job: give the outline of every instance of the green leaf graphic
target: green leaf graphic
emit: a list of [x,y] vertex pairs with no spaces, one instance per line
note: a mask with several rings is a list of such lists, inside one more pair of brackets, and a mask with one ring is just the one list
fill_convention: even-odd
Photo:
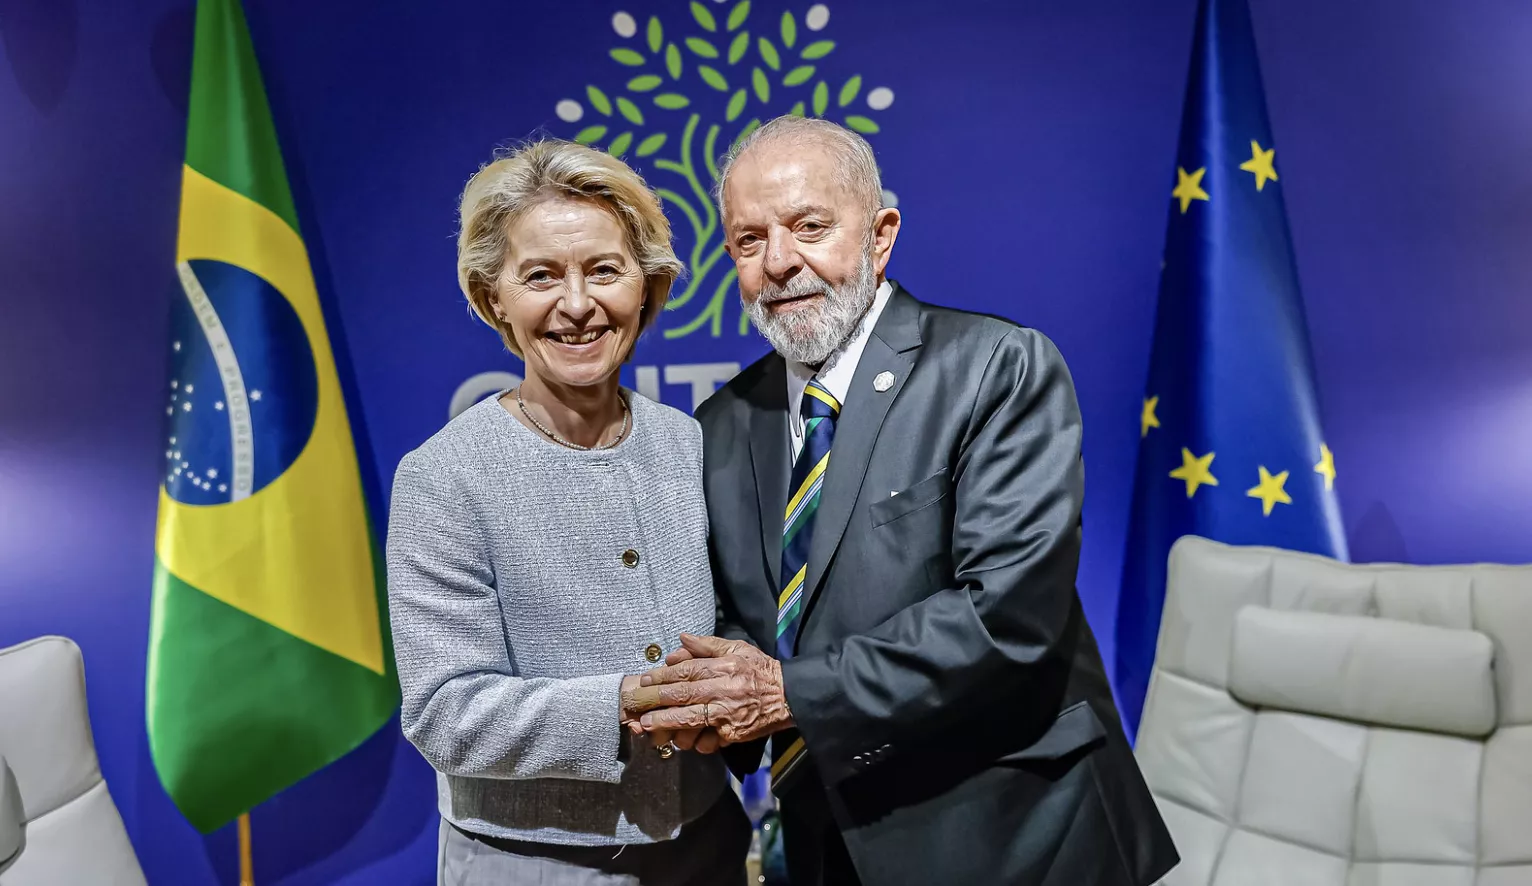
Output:
[[667,138],[666,133],[657,133],[644,139],[638,146],[635,153],[640,157],[646,157],[655,153],[659,148],[663,146]]
[[[862,75],[850,76],[839,85],[821,74],[826,60],[840,48],[838,41],[807,26],[804,7],[791,4],[763,6],[756,0],[684,0],[692,21],[645,14],[639,19],[641,31],[608,51],[612,59],[631,70],[623,77],[607,83],[612,93],[593,86],[569,96],[588,110],[577,140],[630,161],[647,157],[645,174],[672,180],[656,186],[667,211],[692,232],[686,264],[691,274],[684,293],[669,302],[675,313],[664,326],[664,337],[721,336],[738,325],[741,335],[749,334],[749,317],[732,304],[735,274],[724,257],[717,210],[707,190],[719,173],[715,159],[733,138],[734,148],[758,130],[762,120],[785,109],[790,115],[829,118],[868,136],[879,133],[882,115],[864,105],[868,87]],[[704,122],[718,107],[705,97],[715,91],[725,102],[726,121]],[[687,78],[688,64],[707,89],[699,94]],[[668,112],[682,111],[672,128]],[[759,11],[761,17],[753,27],[749,17]]]
[[790,87],[800,85],[812,78],[816,68],[813,65],[796,67],[787,74],[783,81],[785,86]]
[[731,31],[735,30],[743,24],[749,13],[751,5],[749,0],[741,0],[730,12],[727,22],[727,29]]
[[793,47],[797,37],[797,27],[796,22],[790,11],[784,11],[781,23],[781,33],[782,41],[787,48]]
[[706,65],[699,65],[698,69],[698,73],[706,83],[715,89],[722,92],[727,92],[729,89],[728,83],[721,73],[713,68]]
[[851,115],[846,117],[845,122],[848,127],[860,133],[867,134],[877,134],[880,130],[879,126],[872,120],[864,116],[856,115]]
[[622,115],[631,122],[636,125],[644,125],[644,120],[643,115],[637,106],[630,100],[624,97],[618,97],[616,101],[617,108]]
[[728,54],[728,61],[731,65],[737,63],[744,54],[748,48],[749,42],[749,31],[741,31],[733,40],[730,46]]
[[600,113],[604,116],[610,116],[612,112],[612,105],[608,98],[600,89],[593,85],[587,86],[587,96],[591,105]]
[[779,55],[774,45],[766,37],[761,37],[758,43],[761,56],[767,65],[773,70],[780,70],[781,63]]
[[688,37],[685,41],[687,45],[693,52],[702,57],[712,59],[719,57],[718,50],[709,42],[701,38],[693,37]]
[[739,89],[731,98],[726,109],[726,121],[731,122],[735,120],[739,117],[745,106],[747,99],[747,94],[745,89]]
[[821,40],[810,44],[804,48],[800,56],[806,60],[816,60],[822,58],[830,53],[834,49],[836,45],[834,41],[826,40]]
[[839,94],[838,103],[840,107],[844,107],[851,103],[858,95],[862,82],[862,77],[859,75],[854,75],[842,87]]

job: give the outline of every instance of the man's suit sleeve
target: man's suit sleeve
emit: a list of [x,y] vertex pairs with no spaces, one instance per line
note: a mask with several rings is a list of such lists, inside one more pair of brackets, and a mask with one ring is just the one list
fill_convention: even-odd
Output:
[[785,692],[796,723],[824,782],[831,785],[900,756],[901,750],[940,746],[942,739],[959,740],[953,725],[1009,715],[1004,708],[1026,703],[1029,685],[1036,687],[1070,621],[1075,602],[1083,482],[1081,420],[1072,381],[1062,356],[1043,334],[1018,327],[1003,335],[992,353],[980,383],[954,474],[953,585],[909,606],[867,633],[850,636],[828,654],[792,658],[782,663]]

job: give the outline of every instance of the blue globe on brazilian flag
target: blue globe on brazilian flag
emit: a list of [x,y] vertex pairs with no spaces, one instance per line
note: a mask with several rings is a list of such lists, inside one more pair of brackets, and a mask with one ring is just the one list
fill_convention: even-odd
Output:
[[173,308],[163,485],[160,492],[148,674],[147,719],[151,751],[161,782],[184,815],[201,831],[213,830],[356,747],[389,718],[398,701],[381,590],[383,575],[366,507],[352,430],[262,82],[238,0],[199,0],[176,261],[181,290]]

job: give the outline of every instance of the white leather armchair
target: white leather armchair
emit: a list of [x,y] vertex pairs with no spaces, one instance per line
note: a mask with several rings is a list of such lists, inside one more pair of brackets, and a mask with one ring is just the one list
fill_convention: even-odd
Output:
[[145,879],[99,768],[87,712],[83,662],[78,646],[63,637],[43,637],[0,651],[0,801],[0,886],[145,886]]
[[1166,886],[1532,886],[1532,567],[1356,565],[1269,548],[1233,547],[1187,536],[1173,547],[1156,659],[1136,746],[1137,759],[1177,843],[1183,862],[1164,879]]

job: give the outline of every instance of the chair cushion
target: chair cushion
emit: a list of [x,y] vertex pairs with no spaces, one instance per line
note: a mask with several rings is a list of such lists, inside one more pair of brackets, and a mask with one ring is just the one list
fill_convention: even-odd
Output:
[[1384,619],[1316,612],[1244,607],[1234,620],[1229,689],[1234,697],[1247,705],[1320,715],[1357,722],[1480,738],[1496,728],[1493,642],[1483,633]]
[[105,782],[100,782],[78,799],[27,825],[25,846],[14,866],[4,874],[3,886],[61,886],[67,884],[98,886],[148,886]]

